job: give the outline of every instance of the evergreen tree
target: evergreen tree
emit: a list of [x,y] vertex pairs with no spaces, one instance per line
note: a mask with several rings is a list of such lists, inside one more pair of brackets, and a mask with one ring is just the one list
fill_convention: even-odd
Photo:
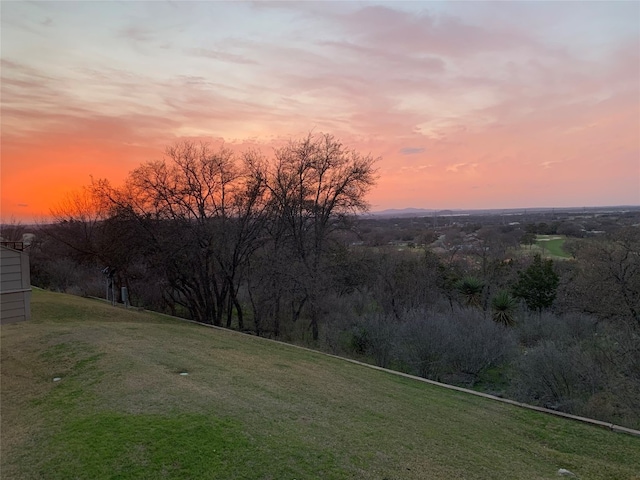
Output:
[[532,264],[523,272],[518,273],[519,279],[513,289],[514,296],[523,299],[530,310],[541,312],[543,309],[548,308],[552,305],[556,297],[557,289],[559,282],[559,278],[553,268],[553,262],[551,259],[543,260],[540,254],[536,254]]

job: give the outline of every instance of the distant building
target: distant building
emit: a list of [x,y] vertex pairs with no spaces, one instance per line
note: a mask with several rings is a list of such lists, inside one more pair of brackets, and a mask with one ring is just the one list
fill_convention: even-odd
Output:
[[30,319],[31,314],[30,307],[31,293],[29,263],[29,255],[23,251],[23,242],[1,242],[0,247],[0,324],[13,323]]

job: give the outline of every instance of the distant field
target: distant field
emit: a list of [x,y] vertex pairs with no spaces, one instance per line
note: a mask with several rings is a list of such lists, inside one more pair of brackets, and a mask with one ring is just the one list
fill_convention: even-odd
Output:
[[563,246],[566,239],[566,237],[561,235],[537,235],[536,241],[536,245],[542,249],[543,253],[553,256],[565,258],[571,258],[571,255],[563,250]]
[[448,390],[296,348],[230,332],[177,321],[153,314],[112,307],[101,302],[36,290],[33,296],[33,321],[1,327],[2,416],[1,463],[2,478],[13,479],[447,479],[554,479],[562,467],[585,479],[640,479],[640,438],[630,436]]

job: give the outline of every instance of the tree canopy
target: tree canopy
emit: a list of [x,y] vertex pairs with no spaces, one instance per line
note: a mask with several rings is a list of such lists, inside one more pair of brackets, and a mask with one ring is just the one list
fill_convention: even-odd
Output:
[[540,254],[536,254],[531,265],[525,270],[518,273],[519,278],[513,289],[514,296],[523,299],[529,309],[540,312],[544,309],[551,307],[556,297],[559,281],[559,277],[554,270],[552,259],[547,259],[543,260]]

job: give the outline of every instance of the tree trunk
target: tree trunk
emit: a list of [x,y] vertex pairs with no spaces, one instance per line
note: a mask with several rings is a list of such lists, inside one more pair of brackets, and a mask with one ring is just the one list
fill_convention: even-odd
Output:
[[317,342],[319,337],[318,315],[315,308],[313,308],[312,311],[311,316],[311,320],[310,324],[312,331],[312,338],[314,342]]
[[230,293],[227,302],[227,315],[226,328],[230,329],[231,328],[233,313],[233,303],[231,291]]
[[234,293],[232,299],[233,297],[233,304],[235,307],[237,313],[238,321],[238,329],[241,331],[245,330],[244,329],[243,312],[241,305],[237,299],[237,297],[235,293]]

